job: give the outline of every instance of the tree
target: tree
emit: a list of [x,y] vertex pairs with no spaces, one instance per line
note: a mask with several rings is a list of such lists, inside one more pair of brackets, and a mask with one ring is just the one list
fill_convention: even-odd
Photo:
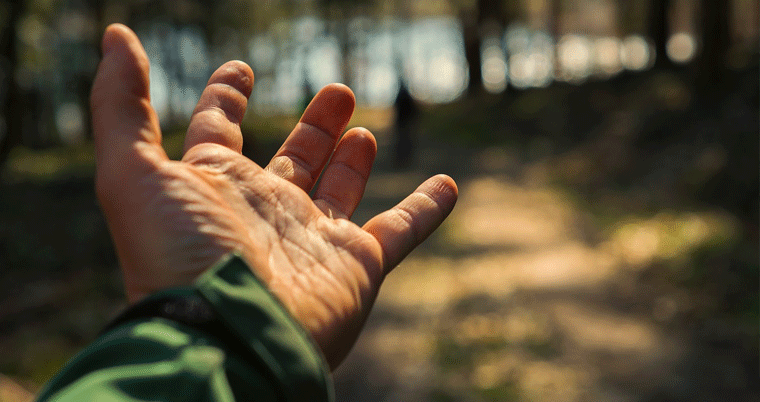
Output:
[[18,101],[20,92],[16,77],[16,70],[18,59],[18,54],[16,28],[24,10],[24,2],[12,0],[0,3],[8,12],[8,20],[4,27],[0,44],[3,56],[2,65],[5,75],[4,89],[5,95],[2,107],[4,126],[4,132],[0,133],[0,172],[5,164],[12,148],[21,141],[21,130],[22,112]]
[[726,58],[730,45],[729,24],[731,1],[722,1],[702,0],[701,20],[700,22],[703,48],[698,63],[699,74],[698,83],[701,90],[705,91],[714,90],[716,85],[725,80]]
[[[668,13],[669,15],[671,0],[654,0],[650,3],[649,16],[649,35],[655,43],[655,68],[672,68],[673,64],[667,56],[667,44],[670,34]],[[718,1],[718,3],[723,3],[723,1]]]
[[481,64],[481,44],[485,36],[492,34],[500,35],[503,31],[508,20],[507,14],[504,1],[481,0],[477,0],[474,8],[463,8],[460,12],[460,18],[462,22],[465,50],[465,55],[469,70],[468,94],[475,95],[479,93],[483,87]]

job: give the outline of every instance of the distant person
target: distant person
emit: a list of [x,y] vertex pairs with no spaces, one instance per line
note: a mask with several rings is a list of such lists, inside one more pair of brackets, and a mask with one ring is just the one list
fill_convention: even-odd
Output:
[[[357,338],[386,274],[437,227],[453,208],[458,192],[452,178],[442,175],[430,178],[397,206],[378,215],[361,227],[348,220],[360,202],[376,150],[375,138],[367,129],[353,128],[340,137],[353,112],[354,96],[346,86],[332,84],[322,89],[311,102],[293,131],[268,165],[263,169],[241,154],[242,138],[239,125],[252,89],[254,73],[240,61],[227,62],[211,76],[189,123],[182,159],[171,161],[162,147],[159,122],[149,100],[148,59],[136,35],[124,25],[109,25],[102,40],[103,56],[93,86],[91,99],[97,168],[96,189],[116,247],[130,307],[45,386],[38,399],[61,401],[331,401],[330,371],[341,363]],[[315,184],[314,199],[308,196]]]
[[402,81],[394,105],[395,116],[394,133],[394,168],[401,169],[409,168],[412,164],[416,150],[416,125],[419,113],[419,108],[410,93],[406,85]]
[[307,78],[302,85],[302,98],[299,111],[302,113],[305,112],[306,109],[315,95],[315,91],[313,87]]

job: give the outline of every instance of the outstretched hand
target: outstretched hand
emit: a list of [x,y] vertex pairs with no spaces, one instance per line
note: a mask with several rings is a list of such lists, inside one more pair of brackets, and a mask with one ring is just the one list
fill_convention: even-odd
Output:
[[[91,99],[97,159],[96,189],[113,238],[123,272],[127,296],[132,302],[166,288],[188,285],[225,254],[234,251],[241,253],[252,269],[318,343],[333,368],[341,362],[356,339],[386,274],[438,227],[452,209],[457,197],[457,187],[451,178],[441,175],[430,178],[394,208],[377,215],[361,227],[348,220],[362,197],[376,151],[376,141],[368,130],[354,127],[341,137],[354,109],[354,94],[346,87],[335,83],[320,90],[269,165],[263,168],[242,155],[241,123],[253,85],[253,72],[244,62],[227,62],[212,75],[192,115],[181,161],[170,160],[162,148],[159,121],[149,99],[149,60],[136,35],[126,26],[115,24],[106,29],[102,44],[104,54],[94,82]],[[308,195],[322,172],[322,177],[312,198]]]

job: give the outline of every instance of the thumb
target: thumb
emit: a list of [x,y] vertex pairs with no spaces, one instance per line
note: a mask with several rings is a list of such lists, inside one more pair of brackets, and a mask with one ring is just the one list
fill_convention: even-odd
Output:
[[112,24],[107,28],[102,41],[103,58],[100,64],[94,81],[90,100],[94,130],[98,188],[100,192],[111,193],[109,189],[116,190],[125,182],[129,182],[142,177],[156,168],[157,164],[168,159],[161,145],[161,134],[157,116],[150,103],[149,88],[149,60],[139,40],[133,31],[121,24]]

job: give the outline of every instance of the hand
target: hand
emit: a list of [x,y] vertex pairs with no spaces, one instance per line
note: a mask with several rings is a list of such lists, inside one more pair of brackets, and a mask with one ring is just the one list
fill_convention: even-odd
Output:
[[[166,288],[188,285],[222,256],[234,250],[241,253],[258,276],[314,338],[333,368],[345,357],[357,337],[386,274],[435,229],[451,211],[458,195],[454,180],[444,175],[433,177],[395,207],[374,217],[361,228],[348,220],[362,197],[376,151],[375,139],[367,129],[353,128],[340,137],[353,112],[354,96],[346,86],[335,84],[325,87],[315,97],[280,150],[265,169],[243,156],[240,126],[253,85],[253,71],[244,63],[236,61],[225,63],[211,77],[192,116],[185,140],[185,153],[180,161],[170,161],[162,147],[159,122],[149,100],[148,59],[136,35],[124,25],[112,25],[106,30],[102,44],[104,54],[94,82],[91,99],[97,160],[96,188],[122,267],[127,295],[132,302]],[[313,201],[308,194],[325,168]]]

